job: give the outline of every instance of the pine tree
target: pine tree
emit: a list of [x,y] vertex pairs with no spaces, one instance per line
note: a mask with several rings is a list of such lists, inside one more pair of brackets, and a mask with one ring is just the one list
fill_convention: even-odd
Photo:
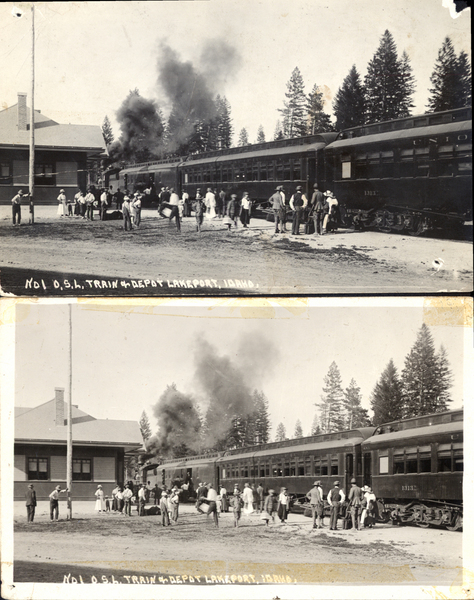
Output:
[[140,429],[144,442],[146,442],[152,435],[152,431],[150,422],[147,414],[144,409],[141,415],[139,422]]
[[268,409],[268,400],[264,394],[255,390],[253,394],[254,412],[251,418],[254,426],[254,443],[259,444],[268,443],[270,436],[270,419]]
[[429,89],[431,95],[428,101],[428,106],[430,110],[434,112],[453,109],[465,106],[470,103],[471,85],[471,79],[469,62],[466,55],[463,51],[458,58],[456,55],[453,44],[450,38],[446,37],[438,53],[438,57],[432,74],[430,80],[433,87]]
[[353,429],[370,425],[370,419],[368,413],[368,411],[361,406],[361,402],[362,398],[360,389],[357,385],[355,380],[352,379],[348,388],[345,389],[343,403],[346,414],[346,427],[349,429]]
[[277,120],[275,128],[273,140],[279,140],[284,139],[284,136],[281,123],[280,120]]
[[231,147],[232,143],[233,128],[230,113],[230,105],[225,96],[222,98],[218,95],[216,98],[217,126],[217,149],[226,149]]
[[446,350],[442,345],[436,357],[436,406],[435,408],[436,412],[441,412],[449,409],[449,403],[453,401],[448,390],[452,387],[453,376],[450,368]]
[[354,64],[349,73],[344,80],[341,87],[336,93],[333,105],[334,112],[336,119],[336,130],[340,130],[361,125],[365,122],[365,91],[358,72]]
[[[410,82],[402,72],[402,64],[398,59],[396,45],[390,32],[386,30],[382,37],[379,47],[368,65],[367,74],[364,81],[365,85],[366,100],[365,104],[366,112],[366,123],[389,120],[399,117],[410,103]],[[409,65],[407,61],[403,68],[407,69]]]
[[338,367],[334,361],[330,366],[327,376],[324,379],[325,386],[323,389],[322,402],[316,405],[321,411],[321,427],[323,432],[339,431],[344,429],[344,417],[343,406],[344,394],[342,388],[342,379]]
[[309,133],[314,134],[320,132],[332,131],[333,127],[330,121],[330,116],[323,111],[324,105],[323,92],[319,90],[318,86],[315,84],[311,92],[308,96],[307,101],[308,127],[307,129]]
[[242,128],[240,132],[239,137],[238,146],[245,146],[249,145],[248,137],[248,133],[246,129],[244,128]]
[[459,107],[472,106],[472,79],[471,66],[467,54],[462,50],[459,55],[457,61],[458,88],[459,90]]
[[299,419],[296,422],[295,426],[294,437],[295,439],[303,437],[303,432],[301,422]]
[[311,427],[311,431],[310,435],[316,435],[320,433],[321,433],[321,428],[319,424],[319,417],[317,412],[314,417],[313,422]]
[[286,440],[286,430],[283,424],[284,423],[279,423],[277,427],[276,432],[275,441],[277,442]]
[[388,364],[374,388],[371,398],[371,407],[374,413],[373,422],[375,426],[400,419],[403,415],[402,396],[402,385],[396,368],[391,358]]
[[415,81],[409,57],[405,50],[399,62],[400,76],[399,108],[398,113],[398,117],[411,116],[411,110],[414,106],[412,99],[412,97],[415,91]]
[[307,99],[304,90],[304,84],[302,76],[297,66],[293,71],[289,81],[287,83],[287,91],[285,95],[287,99],[284,103],[284,109],[278,109],[283,118],[283,135],[288,138],[302,136],[306,134],[307,130]]
[[414,345],[405,360],[405,366],[402,372],[402,385],[403,417],[409,417],[428,414],[438,411],[438,386],[437,377],[439,373],[439,364],[435,352],[433,339],[428,327],[423,323]]
[[265,135],[264,130],[262,125],[261,124],[258,128],[257,137],[257,143],[264,143],[265,141]]
[[114,141],[114,137],[113,132],[110,121],[107,115],[106,115],[103,122],[102,127],[102,131],[105,142],[107,146],[111,145]]

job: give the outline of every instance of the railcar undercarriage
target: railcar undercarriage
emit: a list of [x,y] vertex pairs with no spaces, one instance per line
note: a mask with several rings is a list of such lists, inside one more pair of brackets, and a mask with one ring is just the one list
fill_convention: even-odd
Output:
[[423,528],[427,528],[431,525],[445,528],[450,531],[455,531],[462,530],[463,522],[463,515],[462,506],[436,501],[419,501],[417,500],[405,505],[388,503],[385,504],[385,514],[390,513],[390,517],[392,524],[400,525],[403,524],[413,524]]

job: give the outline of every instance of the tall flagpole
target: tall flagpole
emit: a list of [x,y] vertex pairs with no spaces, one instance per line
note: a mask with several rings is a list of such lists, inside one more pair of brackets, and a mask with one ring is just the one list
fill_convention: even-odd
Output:
[[30,224],[34,224],[34,175],[35,153],[35,134],[34,105],[35,69],[35,36],[34,17],[35,13],[34,8],[34,4],[33,2],[31,7],[32,23],[32,67],[31,82],[30,129],[29,163],[29,220]]
[[71,497],[72,493],[72,453],[73,449],[72,442],[72,303],[69,303],[68,309],[68,389],[67,387],[68,401],[67,430],[67,513],[67,519],[72,521],[72,501]]

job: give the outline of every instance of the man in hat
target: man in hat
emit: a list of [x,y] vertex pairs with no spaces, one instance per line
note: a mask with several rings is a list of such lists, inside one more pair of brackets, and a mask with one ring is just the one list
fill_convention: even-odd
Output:
[[138,492],[139,510],[139,516],[145,516],[146,494],[146,485],[142,483]]
[[269,198],[269,202],[271,202],[274,215],[275,227],[275,234],[282,233],[286,232],[285,223],[286,216],[285,197],[282,186],[277,186],[274,194]]
[[295,235],[299,235],[299,232],[301,216],[307,205],[308,201],[306,197],[302,192],[302,186],[297,186],[295,194],[291,197],[290,202],[290,206],[293,211],[292,234]]
[[50,503],[50,517],[51,521],[55,520],[58,521],[59,513],[59,493],[67,492],[67,488],[61,491],[61,486],[57,485],[53,492],[49,495]]
[[[319,481],[315,481],[312,488],[306,495],[306,497],[309,501],[311,506],[313,522],[313,529],[321,528],[320,523],[320,517],[318,511],[320,506],[323,502],[319,487],[320,483]],[[316,520],[318,516],[319,525],[318,527]]]
[[323,193],[319,190],[317,182],[313,187],[314,191],[311,200],[311,206],[310,213],[314,221],[315,227],[315,235],[321,235],[324,217],[324,212],[325,198]]
[[361,527],[361,507],[363,496],[363,492],[360,487],[357,486],[357,482],[355,478],[351,478],[351,488],[348,495],[349,505],[350,506],[352,523],[353,527],[359,531],[360,531]]
[[12,205],[12,215],[13,225],[21,224],[21,202],[23,195],[23,191],[21,188],[16,195],[11,199]]
[[35,508],[37,504],[36,495],[33,484],[29,484],[26,494],[27,521],[29,523],[33,523],[34,519],[35,512]]
[[345,499],[345,495],[342,489],[339,488],[340,482],[335,480],[334,487],[329,491],[327,499],[329,504],[331,508],[330,519],[330,530],[337,530],[337,522],[339,514],[339,509],[341,505]]

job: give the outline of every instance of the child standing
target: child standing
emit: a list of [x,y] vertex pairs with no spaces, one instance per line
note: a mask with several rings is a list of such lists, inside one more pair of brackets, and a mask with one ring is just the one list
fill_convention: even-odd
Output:
[[125,196],[123,202],[122,206],[122,210],[124,222],[124,229],[125,231],[130,230],[132,230],[131,213],[131,209],[130,198],[127,196]]
[[110,512],[110,506],[109,497],[107,496],[105,496],[105,512]]
[[203,221],[205,206],[201,197],[198,193],[192,207],[195,213],[196,223],[196,231],[201,233],[201,228]]
[[239,523],[241,516],[242,506],[243,508],[243,502],[240,495],[240,492],[235,492],[234,490],[234,494],[231,500],[230,505],[232,506],[234,518],[234,527],[239,527]]
[[274,490],[270,488],[269,494],[266,498],[264,504],[264,509],[262,513],[261,519],[265,520],[266,527],[268,525],[271,517],[273,523],[275,519],[274,514],[276,510],[277,503]]

